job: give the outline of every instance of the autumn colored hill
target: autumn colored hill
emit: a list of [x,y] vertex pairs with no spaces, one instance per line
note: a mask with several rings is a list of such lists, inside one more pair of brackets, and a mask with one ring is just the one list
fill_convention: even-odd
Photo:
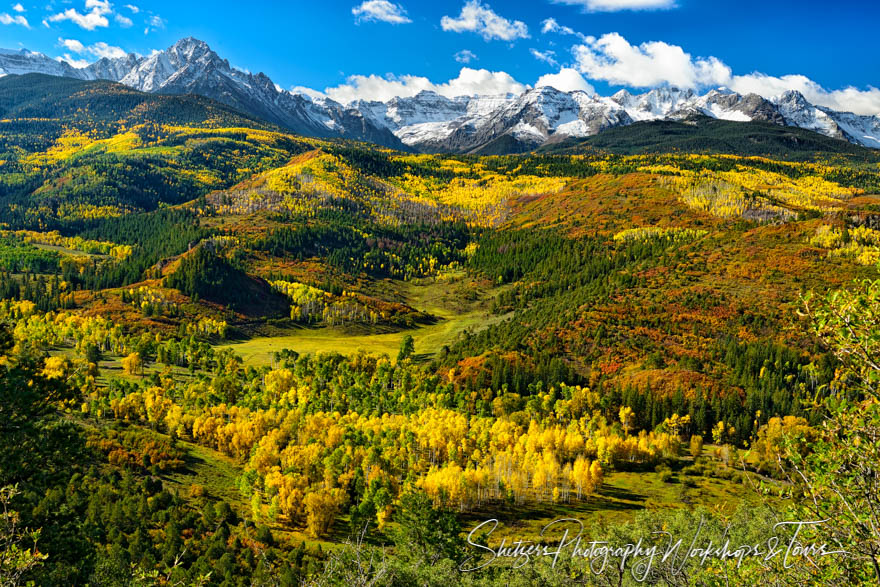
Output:
[[[635,508],[666,510],[697,502],[727,513],[757,497],[745,487],[772,478],[785,436],[816,434],[819,415],[809,408],[837,386],[842,359],[829,351],[805,317],[808,292],[820,296],[876,274],[880,253],[880,168],[870,154],[772,127],[784,134],[733,134],[722,124],[713,131],[633,125],[614,149],[566,147],[555,152],[497,156],[414,155],[362,144],[304,139],[263,125],[205,100],[142,95],[111,85],[32,77],[0,81],[0,210],[0,352],[0,391],[33,386],[14,408],[34,423],[52,457],[77,463],[68,476],[40,477],[23,451],[10,452],[1,485],[22,481],[28,525],[46,528],[50,561],[33,575],[50,585],[69,572],[79,584],[135,569],[158,570],[185,583],[218,568],[226,582],[255,574],[284,575],[290,585],[312,575],[349,536],[366,528],[375,545],[394,540],[397,555],[409,548],[400,531],[440,519],[453,558],[461,521],[527,509],[530,536],[558,515],[586,515],[605,522],[629,521]],[[776,155],[668,151],[664,132],[696,150],[738,151],[742,140]],[[45,513],[62,502],[73,520],[66,526]],[[104,119],[82,111],[108,103]],[[8,446],[19,446],[18,429],[9,429]],[[64,540],[91,554],[79,558]]]
[[74,124],[82,130],[93,129],[113,129],[151,122],[179,125],[222,126],[239,126],[270,129],[271,125],[212,100],[196,95],[175,96],[146,94],[117,83],[105,81],[87,81],[37,74],[4,76],[0,81],[0,117],[8,124],[15,119],[26,119],[45,126],[32,129],[32,134],[37,135],[52,127],[52,121]]
[[0,78],[0,198],[3,222],[12,227],[57,226],[58,220],[113,216],[181,203],[234,183],[261,169],[280,165],[305,147],[302,139],[276,132],[270,126],[203,97],[150,95],[108,82],[88,82],[33,74]]

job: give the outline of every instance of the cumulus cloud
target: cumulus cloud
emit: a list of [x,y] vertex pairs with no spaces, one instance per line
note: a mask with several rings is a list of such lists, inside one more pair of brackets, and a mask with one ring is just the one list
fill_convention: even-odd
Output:
[[59,45],[73,52],[81,55],[85,54],[89,54],[99,58],[115,58],[124,57],[128,54],[122,48],[109,45],[105,42],[98,42],[88,47],[78,40],[58,38]]
[[71,51],[78,53],[84,53],[85,47],[80,41],[73,39],[67,39],[59,38],[58,40],[60,45]]
[[715,57],[695,58],[678,46],[659,41],[653,41],[634,46],[618,33],[610,33],[573,48],[578,70],[589,78],[632,87],[651,87],[663,85],[672,85],[683,88],[694,88],[704,85],[727,85],[731,78],[731,69]]
[[734,75],[730,67],[715,57],[693,57],[679,46],[657,41],[648,42],[637,46],[631,44],[618,33],[610,33],[573,48],[577,69],[589,79],[606,81],[614,85],[643,88],[668,85],[691,89],[725,86],[741,94],[754,93],[768,99],[773,98],[788,90],[800,91],[813,104],[856,114],[873,115],[880,113],[880,89],[870,86],[866,90],[850,87],[838,90],[828,90],[806,76],[800,75],[771,76],[758,72],[745,75]]
[[484,5],[478,0],[469,0],[463,7],[460,15],[456,18],[445,16],[441,19],[441,26],[444,31],[457,32],[473,32],[481,35],[486,41],[493,40],[513,41],[520,38],[528,38],[528,27],[522,21],[511,21],[495,13],[488,5]]
[[86,0],[85,7],[88,12],[82,14],[73,8],[67,10],[48,17],[49,22],[71,21],[83,29],[91,31],[98,27],[105,28],[109,26],[109,22],[107,15],[112,14],[112,6],[109,0]]
[[133,21],[129,18],[125,16],[120,14],[115,14],[115,21],[119,24],[124,28],[129,28],[133,25]]
[[99,58],[116,58],[125,57],[127,54],[122,48],[109,45],[104,42],[98,42],[86,48],[88,51]]
[[789,90],[799,91],[811,103],[840,111],[864,115],[880,115],[880,89],[869,86],[866,91],[853,87],[829,91],[816,82],[803,75],[788,75],[776,77],[760,73],[753,73],[746,75],[738,75],[733,77],[728,85],[731,89],[742,94],[754,93],[769,99]]
[[138,14],[140,12],[140,8],[138,6],[130,4],[126,4],[125,7],[126,8],[134,14]]
[[13,11],[20,13],[26,12],[26,10],[21,3],[18,3],[12,6]]
[[465,49],[458,52],[454,55],[456,61],[463,64],[467,64],[473,61],[478,59],[476,54],[469,50]]
[[544,62],[552,66],[559,65],[555,58],[555,52],[550,50],[544,51],[543,52],[533,48],[529,50],[533,56],[540,61]]
[[77,59],[73,57],[69,54],[64,54],[63,56],[58,58],[57,61],[65,62],[77,69],[82,69],[89,66],[89,62],[84,59]]
[[0,24],[6,25],[10,25],[14,24],[22,26],[29,29],[31,28],[29,22],[24,16],[20,15],[11,15],[7,13],[0,13]]
[[352,8],[352,13],[355,17],[357,22],[365,21],[384,22],[394,24],[404,24],[413,22],[406,15],[406,11],[401,5],[393,3],[387,0],[367,0],[358,6]]
[[303,86],[295,86],[290,89],[291,94],[297,94],[302,95],[312,100],[319,99],[327,98],[326,94],[317,90]]
[[589,12],[613,12],[629,10],[659,10],[675,8],[676,4],[675,0],[552,0],[556,3],[582,7]]
[[536,87],[552,87],[563,92],[582,91],[592,95],[596,93],[594,87],[586,81],[578,71],[572,68],[562,68],[559,73],[553,74],[548,74],[540,77],[536,84]]
[[346,84],[326,89],[324,93],[335,101],[347,104],[357,100],[367,100],[386,101],[396,97],[412,97],[423,91],[432,91],[449,98],[460,96],[508,94],[519,94],[527,90],[528,86],[520,83],[506,72],[493,72],[483,69],[474,69],[465,67],[461,69],[458,77],[441,84],[435,84],[425,77],[407,75],[398,77],[362,76],[350,76]]

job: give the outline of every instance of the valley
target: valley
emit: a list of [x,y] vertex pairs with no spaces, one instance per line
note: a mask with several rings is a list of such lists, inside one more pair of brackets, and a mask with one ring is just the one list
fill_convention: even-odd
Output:
[[228,349],[245,360],[248,364],[267,365],[272,362],[273,353],[288,349],[303,354],[312,354],[320,352],[335,352],[346,354],[361,351],[374,355],[396,356],[406,335],[413,337],[416,351],[414,357],[420,361],[431,360],[446,345],[454,344],[465,330],[473,334],[511,316],[490,313],[491,299],[506,287],[495,288],[480,292],[474,302],[465,298],[474,290],[456,288],[455,283],[464,280],[463,272],[440,279],[428,279],[432,283],[417,284],[410,282],[395,283],[390,288],[401,293],[405,304],[433,317],[432,324],[420,325],[414,328],[381,333],[372,332],[377,328],[361,325],[316,328],[302,327],[276,332],[269,336],[256,336],[245,342],[219,346],[218,350]]
[[[695,131],[683,122],[647,121],[520,154],[419,153],[303,131],[200,96],[146,93],[116,83],[31,74],[0,78],[0,399],[5,413],[0,487],[18,485],[15,505],[29,528],[41,528],[40,559],[28,571],[38,584],[112,584],[140,578],[151,584],[351,584],[351,568],[368,579],[392,575],[397,584],[564,584],[568,575],[539,564],[522,575],[508,564],[478,576],[459,572],[468,532],[485,518],[504,522],[492,539],[523,537],[540,543],[542,527],[560,517],[583,518],[595,539],[626,540],[662,529],[686,534],[707,520],[707,534],[718,541],[734,521],[738,539],[756,540],[772,530],[776,519],[813,515],[807,489],[790,467],[825,471],[829,463],[870,453],[863,439],[842,444],[826,410],[856,402],[870,415],[873,370],[858,360],[876,350],[877,265],[880,260],[880,151],[808,131],[755,122],[703,121]],[[825,559],[801,572],[870,577],[867,560]],[[731,570],[727,560],[688,569],[706,583]],[[741,570],[758,583],[784,572],[778,561]],[[584,568],[567,562],[564,571],[587,581]]]

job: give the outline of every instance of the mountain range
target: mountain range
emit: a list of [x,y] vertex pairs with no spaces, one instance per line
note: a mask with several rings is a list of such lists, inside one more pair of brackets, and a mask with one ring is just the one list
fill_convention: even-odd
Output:
[[698,116],[741,122],[756,121],[801,128],[866,147],[880,148],[880,115],[863,116],[811,104],[799,91],[788,91],[770,99],[754,94],[742,95],[720,87],[704,94],[665,86],[639,95],[622,90],[607,98],[580,91],[566,92],[547,86],[530,89],[521,94],[460,96],[449,98],[427,90],[411,97],[396,97],[384,102],[357,100],[346,105],[325,97],[312,97],[282,89],[263,73],[252,74],[233,67],[202,41],[186,37],[167,49],[145,57],[133,54],[117,58],[103,58],[82,69],[35,52],[0,49],[0,76],[37,73],[87,80],[111,80],[144,92],[163,94],[195,94],[210,98],[308,137],[359,139],[393,148],[421,152],[491,153],[525,151],[575,138],[591,137],[605,130],[644,121],[683,121]]

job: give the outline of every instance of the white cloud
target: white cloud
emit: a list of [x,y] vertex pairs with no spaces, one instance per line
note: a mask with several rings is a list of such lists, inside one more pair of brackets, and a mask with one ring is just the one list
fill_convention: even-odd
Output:
[[109,0],[86,0],[85,7],[89,11],[84,14],[80,13],[75,9],[71,8],[63,12],[52,15],[47,20],[51,22],[71,21],[86,30],[91,31],[98,27],[105,28],[109,26],[109,22],[106,16],[112,13],[112,6]]
[[592,95],[596,93],[594,87],[586,81],[580,73],[572,68],[563,68],[556,74],[548,74],[541,77],[536,83],[536,87],[543,87],[548,86],[564,92],[579,91],[583,91]]
[[81,53],[85,51],[85,47],[80,41],[73,39],[68,39],[58,38],[59,44],[67,49],[76,53]]
[[776,77],[757,72],[745,75],[733,75],[731,68],[715,57],[695,58],[678,46],[656,41],[634,46],[617,33],[609,33],[597,39],[589,39],[583,44],[573,48],[578,71],[590,79],[606,81],[612,84],[637,88],[669,85],[691,89],[725,86],[741,94],[754,93],[768,99],[773,98],[788,90],[798,90],[811,103],[836,110],[865,115],[880,115],[880,89],[870,86],[866,90],[850,87],[838,90],[828,90],[804,75],[787,75]]
[[79,54],[90,54],[98,58],[115,58],[124,57],[128,54],[122,48],[109,45],[105,42],[98,42],[90,46],[86,46],[78,40],[74,39],[70,39],[58,38],[59,44],[70,51]]
[[125,7],[126,8],[134,14],[138,14],[140,12],[140,8],[138,6],[130,4],[126,4]]
[[111,46],[104,42],[98,42],[88,48],[88,51],[99,58],[117,58],[124,57],[128,54],[120,47]]
[[486,41],[493,40],[513,41],[520,38],[529,38],[527,25],[520,21],[511,21],[495,13],[488,5],[484,5],[478,0],[469,0],[463,7],[460,15],[456,19],[445,15],[441,20],[441,26],[444,31],[460,32],[472,32],[480,34]]
[[384,22],[394,24],[404,24],[413,22],[406,15],[406,11],[401,5],[393,3],[387,0],[367,0],[358,6],[352,8],[352,13],[356,18],[357,22],[365,21]]
[[12,16],[7,13],[0,13],[0,24],[7,25],[17,24],[29,29],[31,28],[29,23],[25,17],[20,15],[16,15]]
[[[725,86],[742,94],[756,93],[770,100],[788,90],[798,90],[812,103],[841,111],[865,115],[880,115],[880,89],[870,86],[865,90],[853,87],[830,91],[804,75],[771,76],[757,72],[746,75],[733,75],[731,68],[715,57],[693,57],[679,46],[656,41],[633,45],[617,33],[609,33],[600,38],[584,37],[585,43],[573,48],[577,67],[562,67],[558,73],[544,75],[536,82],[536,87],[550,86],[562,91],[582,91],[595,95],[595,90],[588,80],[592,79],[634,88],[645,88],[671,85],[683,88],[703,90],[708,88]],[[307,88],[297,87],[290,91],[313,97],[328,97],[345,104],[359,99],[385,101],[395,97],[412,97],[423,91],[433,91],[446,97],[503,94],[519,94],[530,88],[506,73],[463,67],[457,78],[439,84],[421,76],[352,76],[343,84],[320,92]],[[551,51],[541,52],[532,48],[532,54],[539,59],[556,59]]]
[[675,8],[676,4],[675,0],[552,0],[556,3],[583,7],[586,11],[593,12],[612,12],[628,10],[658,10]]
[[542,34],[554,33],[562,35],[575,36],[585,42],[592,37],[588,37],[581,33],[567,26],[561,25],[553,17],[542,21],[542,28],[541,30]]
[[299,94],[304,96],[312,100],[327,98],[327,95],[322,92],[303,86],[295,86],[290,89],[291,94]]
[[540,61],[544,62],[552,66],[559,65],[555,58],[555,52],[550,50],[545,51],[543,52],[533,48],[529,50],[533,56]]
[[80,69],[88,67],[89,63],[86,59],[78,59],[74,58],[69,54],[64,54],[63,56],[58,58],[58,61],[65,62],[75,68]]
[[21,13],[26,12],[26,10],[21,3],[18,3],[12,6],[13,11]]
[[153,31],[164,29],[166,25],[166,21],[158,15],[152,15],[146,20],[147,25],[144,30],[144,34],[147,35]]
[[458,52],[454,55],[456,61],[463,64],[467,64],[475,60],[479,60],[476,54],[469,50],[465,49]]
[[864,115],[880,115],[880,89],[870,86],[865,91],[851,86],[840,90],[827,90],[819,84],[803,75],[788,75],[776,77],[755,72],[751,74],[734,76],[728,85],[733,90],[742,94],[754,93],[769,99],[789,90],[799,91],[811,103],[840,111]]
[[727,85],[731,78],[731,69],[715,57],[695,59],[680,47],[659,41],[653,41],[634,46],[618,33],[609,33],[573,48],[578,70],[589,78],[632,87],[653,87],[667,84],[683,88],[693,88],[710,85]]
[[513,94],[519,94],[528,89],[527,85],[521,84],[506,72],[493,72],[483,69],[478,70],[465,67],[460,70],[459,77],[438,85],[423,77],[409,75],[385,78],[374,75],[349,77],[346,84],[326,89],[325,94],[334,100],[346,104],[356,100],[366,100],[387,101],[394,97],[412,97],[423,91],[432,91],[449,98],[459,96]]
[[548,18],[543,21],[541,30],[542,34],[545,34],[555,32],[560,32],[565,28],[573,34],[575,32],[568,27],[563,27],[553,18]]
[[115,21],[119,24],[124,28],[129,28],[134,25],[131,19],[120,14],[115,14]]

